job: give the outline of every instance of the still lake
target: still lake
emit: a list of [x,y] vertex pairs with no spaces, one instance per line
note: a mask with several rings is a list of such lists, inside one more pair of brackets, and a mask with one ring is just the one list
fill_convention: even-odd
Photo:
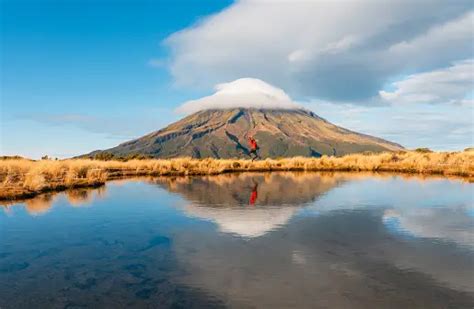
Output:
[[109,182],[105,187],[42,195],[30,200],[3,206],[0,210],[0,308],[208,308],[221,307],[244,308],[474,308],[474,184],[459,179],[410,177],[397,175],[335,173],[331,174],[282,172],[264,174],[252,173],[197,177],[144,178]]

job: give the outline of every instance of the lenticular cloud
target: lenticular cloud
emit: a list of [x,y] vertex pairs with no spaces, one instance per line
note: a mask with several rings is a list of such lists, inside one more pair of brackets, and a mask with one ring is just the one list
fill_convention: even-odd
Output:
[[249,78],[242,78],[231,82],[218,84],[215,87],[216,92],[212,95],[195,100],[187,101],[177,109],[178,112],[188,114],[203,110],[214,109],[241,108],[254,108],[277,109],[288,109],[303,108],[298,104],[293,102],[291,98],[281,89],[271,85],[259,79]]

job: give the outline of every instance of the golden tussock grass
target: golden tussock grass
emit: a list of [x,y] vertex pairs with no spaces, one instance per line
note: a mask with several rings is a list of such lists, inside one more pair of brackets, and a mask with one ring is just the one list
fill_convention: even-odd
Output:
[[111,179],[136,176],[197,175],[213,175],[231,172],[293,171],[357,171],[432,174],[467,177],[471,180],[474,176],[474,151],[469,150],[462,152],[421,152],[411,151],[391,152],[375,154],[354,154],[341,157],[332,157],[310,158],[300,157],[277,159],[269,159],[253,162],[249,160],[235,159],[203,159],[181,158],[167,160],[157,159],[118,161],[102,161],[86,159],[50,160],[35,161],[23,159],[0,160],[0,199],[11,199],[32,196],[42,192],[100,185]]

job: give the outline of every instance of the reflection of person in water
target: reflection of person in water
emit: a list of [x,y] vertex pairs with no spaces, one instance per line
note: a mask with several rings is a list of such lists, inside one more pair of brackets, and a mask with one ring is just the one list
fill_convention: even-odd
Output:
[[258,183],[255,183],[251,193],[250,195],[249,202],[250,205],[254,205],[258,196],[258,192],[257,191],[258,187]]

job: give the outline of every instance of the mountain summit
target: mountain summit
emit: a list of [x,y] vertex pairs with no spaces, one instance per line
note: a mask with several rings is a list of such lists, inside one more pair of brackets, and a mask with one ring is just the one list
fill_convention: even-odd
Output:
[[261,157],[286,157],[299,156],[318,157],[325,154],[339,156],[351,153],[367,151],[379,152],[384,151],[394,151],[404,149],[401,145],[378,138],[354,132],[335,125],[309,111],[301,109],[269,109],[234,108],[230,109],[215,109],[199,111],[184,118],[160,130],[127,142],[106,150],[92,152],[87,156],[93,156],[100,153],[108,153],[120,156],[139,154],[147,155],[159,158],[168,158],[188,156],[199,158],[211,157],[216,158],[248,158],[248,148],[247,139],[249,135],[253,135],[258,142]]

